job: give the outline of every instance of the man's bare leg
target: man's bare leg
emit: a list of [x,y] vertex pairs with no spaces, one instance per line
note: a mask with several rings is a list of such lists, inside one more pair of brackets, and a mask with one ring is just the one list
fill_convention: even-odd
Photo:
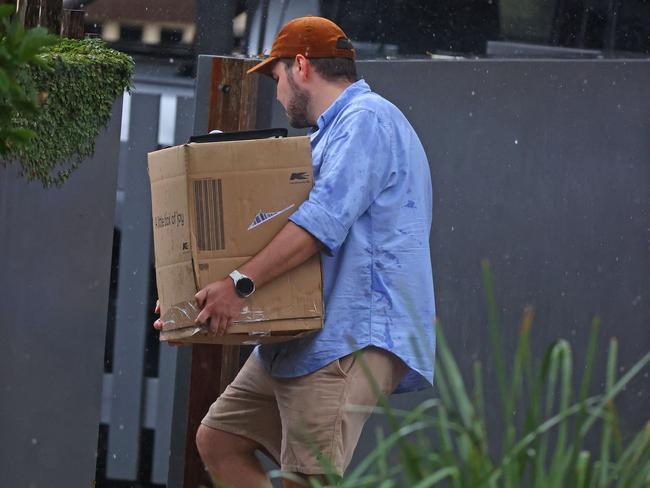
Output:
[[197,431],[196,440],[198,450],[205,465],[213,478],[229,488],[271,488],[272,485],[255,454],[255,450],[262,449],[260,445],[253,441],[244,437],[201,425]]

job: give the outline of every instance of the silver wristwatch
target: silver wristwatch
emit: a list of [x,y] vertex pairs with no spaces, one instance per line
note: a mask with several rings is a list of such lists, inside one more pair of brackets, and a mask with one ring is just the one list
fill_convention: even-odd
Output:
[[250,297],[255,291],[255,286],[253,280],[247,276],[241,273],[237,270],[233,270],[229,275],[233,282],[237,293],[240,297],[245,298]]

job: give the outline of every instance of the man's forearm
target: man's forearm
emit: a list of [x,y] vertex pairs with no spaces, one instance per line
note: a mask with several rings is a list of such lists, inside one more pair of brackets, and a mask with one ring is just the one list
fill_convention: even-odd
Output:
[[256,287],[260,287],[284,273],[301,264],[312,256],[322,248],[322,244],[309,233],[292,222],[288,222],[286,226],[277,234],[271,242],[249,261],[239,268],[240,272],[250,277],[254,282]]

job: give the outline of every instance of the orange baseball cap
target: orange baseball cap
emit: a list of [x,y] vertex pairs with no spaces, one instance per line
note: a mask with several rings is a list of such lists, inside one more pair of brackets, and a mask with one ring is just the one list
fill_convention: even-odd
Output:
[[247,75],[256,72],[269,75],[273,62],[281,58],[294,58],[297,54],[301,54],[308,58],[342,58],[355,59],[355,51],[352,44],[340,27],[333,22],[325,18],[313,16],[307,16],[290,20],[278,33],[273,43],[270,55],[264,60],[247,71]]

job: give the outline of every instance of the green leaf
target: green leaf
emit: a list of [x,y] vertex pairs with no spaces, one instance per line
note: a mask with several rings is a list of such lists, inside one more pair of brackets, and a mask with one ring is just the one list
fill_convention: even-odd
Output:
[[22,62],[30,62],[35,60],[36,56],[42,52],[45,47],[55,45],[60,42],[60,38],[52,35],[49,35],[46,29],[39,27],[27,31],[20,44],[20,47],[18,51],[19,60]]
[[464,383],[462,376],[453,356],[449,350],[441,327],[437,332],[437,340],[439,347],[439,351],[438,355],[445,372],[448,377],[450,385],[450,390],[461,418],[464,425],[469,426],[473,425],[473,419],[475,414]]
[[[591,382],[593,367],[596,357],[598,336],[600,328],[600,319],[596,316],[592,321],[585,362],[584,373],[581,382],[579,397],[579,401],[583,402],[586,400]],[[574,433],[573,450],[569,464],[574,465],[577,461],[577,459],[581,452],[583,439],[580,433],[581,429],[586,417],[586,408],[583,408],[578,414],[575,422]]]
[[[610,453],[613,419],[614,414],[612,402],[608,402],[605,407],[603,431],[601,438],[601,443],[598,478],[598,486],[603,487],[607,487],[609,483]],[[614,385],[616,374],[617,352],[617,340],[611,339],[608,355],[606,381],[606,391],[610,391]]]
[[631,481],[636,473],[638,473],[646,465],[646,471],[650,461],[650,421],[648,421],[643,429],[634,437],[615,464],[614,471],[618,477],[619,486],[633,486]]
[[577,461],[576,469],[577,475],[577,479],[576,488],[587,488],[588,484],[588,473],[590,454],[588,451],[582,451],[579,455]]
[[[503,351],[503,343],[501,337],[500,328],[492,278],[490,270],[489,260],[485,259],[481,263],[483,284],[485,291],[488,309],[488,327],[490,334],[491,345],[493,350],[500,396],[501,398],[505,398],[507,393],[506,370]],[[503,410],[504,421],[506,421],[510,413]]]
[[8,75],[5,70],[1,67],[0,68],[0,95],[4,92],[8,91],[11,81]]
[[[564,422],[559,423],[555,450],[550,469],[551,475],[551,484],[557,486],[562,486],[569,467],[570,458],[566,456],[567,446],[567,440],[568,422]],[[572,358],[571,349],[567,341],[562,340],[558,342],[560,362],[561,381],[560,402],[559,407],[560,411],[566,411],[571,401],[572,383]]]
[[16,12],[16,8],[15,5],[9,4],[0,4],[0,18],[7,18],[11,16]]
[[644,367],[650,363],[650,352],[648,352],[627,371],[616,383],[611,389],[607,390],[603,398],[603,400],[596,409],[585,422],[581,430],[581,435],[585,435],[600,416],[607,403],[615,398],[623,389]]
[[460,478],[459,471],[458,467],[454,466],[450,466],[441,469],[431,474],[418,483],[412,488],[428,488],[433,486],[441,481],[446,478],[452,478],[457,480]]
[[35,137],[35,133],[29,129],[23,128],[12,128],[11,131],[12,137],[21,142],[26,142],[34,137]]

